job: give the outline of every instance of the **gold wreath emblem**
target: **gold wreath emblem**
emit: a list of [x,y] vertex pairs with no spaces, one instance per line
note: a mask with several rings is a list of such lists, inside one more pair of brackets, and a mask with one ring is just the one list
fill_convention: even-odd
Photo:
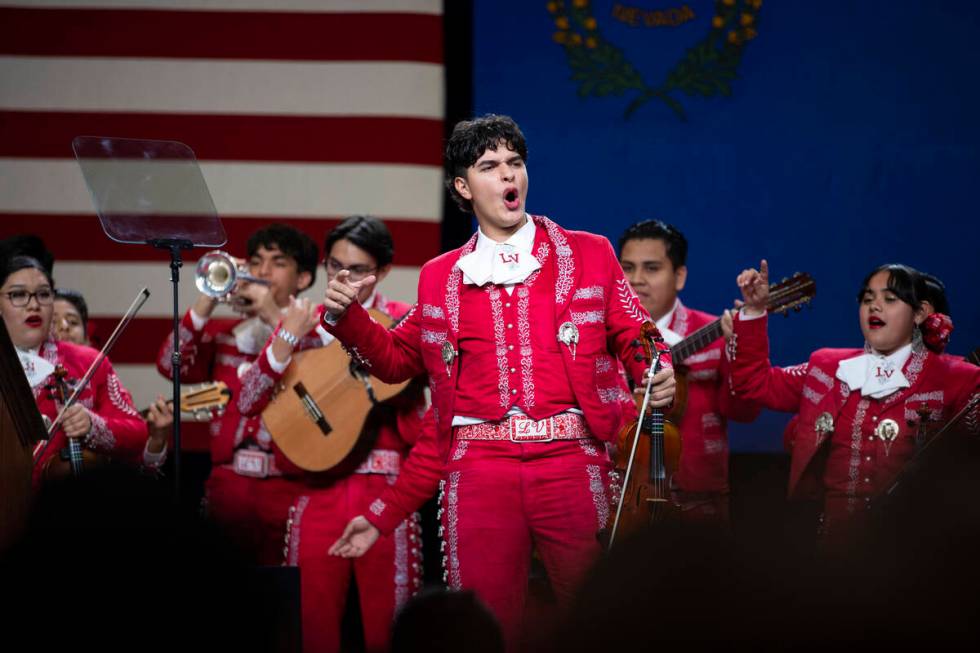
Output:
[[686,121],[686,113],[676,94],[707,97],[716,95],[729,96],[745,46],[758,35],[758,16],[763,0],[716,0],[714,14],[708,33],[691,46],[658,86],[647,85],[640,73],[624,55],[621,49],[603,37],[588,0],[552,0],[545,5],[554,18],[555,31],[552,39],[564,48],[574,81],[578,82],[578,93],[581,97],[615,95],[621,95],[634,91],[638,92],[625,110],[624,117],[628,118],[641,106],[651,100],[660,100],[673,110],[680,120]]

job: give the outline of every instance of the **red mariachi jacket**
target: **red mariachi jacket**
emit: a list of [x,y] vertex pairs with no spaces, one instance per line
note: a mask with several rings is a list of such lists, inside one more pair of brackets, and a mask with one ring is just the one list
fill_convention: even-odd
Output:
[[[560,345],[561,361],[575,395],[576,405],[582,409],[591,432],[599,439],[612,442],[625,422],[635,416],[635,404],[612,358],[617,355],[634,381],[640,382],[646,365],[641,356],[638,361],[640,324],[649,319],[625,278],[607,239],[583,232],[566,231],[547,218],[532,215],[537,227],[547,232],[547,247],[534,253],[543,265],[551,265],[554,272],[554,320],[530,320],[530,329],[551,328],[546,325],[570,323],[576,325],[579,337],[575,347]],[[431,421],[409,459],[398,485],[409,489],[399,500],[392,500],[399,510],[389,512],[385,498],[372,505],[373,520],[384,533],[391,512],[412,512],[412,504],[430,494],[433,480],[441,477],[441,467],[450,450],[457,384],[462,274],[455,264],[460,257],[474,251],[476,235],[465,245],[428,262],[421,271],[417,305],[400,325],[388,332],[372,321],[362,308],[353,304],[330,330],[379,378],[392,383],[424,372],[428,373],[433,403]],[[547,387],[537,387],[541,404],[547,403]],[[486,376],[497,379],[499,369],[488,367]],[[412,477],[418,471],[418,487],[412,488]],[[546,339],[558,338],[557,333],[548,333]],[[661,359],[669,366],[669,354]],[[531,368],[536,364],[532,353]],[[391,522],[401,521],[393,515]]]
[[[728,460],[727,419],[743,422],[750,422],[756,419],[761,409],[757,403],[734,398],[729,383],[729,363],[726,356],[724,339],[719,339],[682,362],[687,369],[687,399],[685,411],[677,426],[682,436],[681,460],[675,479],[680,489],[686,492],[715,493],[728,491]],[[689,308],[678,302],[668,329],[684,337],[717,320],[715,316]]]
[[[794,432],[786,439],[791,451],[791,468],[788,489],[790,498],[805,498],[829,493],[848,499],[850,512],[858,503],[869,503],[876,494],[886,490],[904,465],[914,454],[921,421],[942,422],[957,414],[980,390],[980,368],[948,356],[936,355],[923,348],[912,353],[902,371],[911,385],[881,399],[861,396],[835,377],[839,362],[863,353],[857,349],[822,349],[814,352],[807,363],[789,368],[770,367],[768,356],[767,317],[742,321],[736,317],[734,342],[730,348],[733,388],[738,396],[757,401],[771,409],[798,413]],[[884,420],[893,420],[898,428],[898,436],[888,444],[875,433]],[[977,409],[965,422],[970,430],[977,431]]]
[[[425,410],[425,401],[420,389],[411,386],[402,393],[374,409],[368,419],[368,424],[377,428],[377,438],[370,447],[375,450],[396,451],[402,458],[418,438],[423,414]],[[274,396],[274,389],[279,383],[284,373],[277,372],[269,364],[266,350],[272,346],[276,335],[272,335],[255,361],[241,377],[242,389],[237,402],[239,411],[247,417],[259,416]],[[378,293],[373,307],[397,321],[411,309],[409,304],[389,300]],[[323,473],[323,477],[336,477],[352,471],[362,462],[367,452],[356,449],[336,467]],[[273,442],[277,468],[288,474],[307,474],[295,466]],[[324,346],[316,329],[312,329],[300,342],[294,352]],[[324,309],[322,305],[318,309],[322,318]]]
[[[123,387],[107,357],[102,362],[86,387],[81,393],[78,401],[92,413],[92,429],[83,441],[85,447],[132,464],[141,464],[148,436],[147,426],[134,406],[129,392]],[[48,339],[41,346],[39,355],[54,365],[61,364],[67,370],[69,383],[80,380],[100,353],[86,346]],[[55,384],[52,376],[33,388],[38,410],[53,421],[59,410],[52,393],[47,389]],[[34,484],[40,483],[40,475],[48,459],[58,455],[67,443],[63,432],[59,428],[34,469]]]

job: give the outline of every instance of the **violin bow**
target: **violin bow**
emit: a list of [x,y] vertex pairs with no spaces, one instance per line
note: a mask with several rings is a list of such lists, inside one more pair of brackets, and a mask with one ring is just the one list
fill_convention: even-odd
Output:
[[614,522],[609,541],[609,548],[612,548],[617,533],[629,479],[631,475],[640,435],[642,430],[644,416],[648,410],[653,382],[653,377],[661,368],[661,353],[650,335],[642,332],[640,336],[648,340],[651,359],[651,371],[647,379],[644,396],[628,461],[626,470],[621,485],[621,489]]
[[81,380],[76,385],[71,395],[61,408],[55,420],[51,422],[47,430],[48,440],[35,457],[34,464],[38,463],[51,442],[51,435],[61,422],[65,413],[76,401],[78,397],[90,381],[92,377],[125,329],[145,303],[150,295],[149,290],[144,286],[137,294],[126,313],[122,318]]

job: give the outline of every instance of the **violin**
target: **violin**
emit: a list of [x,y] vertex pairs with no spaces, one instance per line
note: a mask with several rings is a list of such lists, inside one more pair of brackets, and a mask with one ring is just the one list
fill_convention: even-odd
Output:
[[[66,438],[68,444],[55,456],[47,460],[41,475],[47,480],[61,479],[70,476],[77,478],[81,475],[86,467],[96,466],[104,461],[100,460],[98,454],[89,450],[83,449],[79,438]],[[65,405],[72,392],[75,381],[68,379],[68,371],[59,363],[52,374],[54,381],[47,389],[60,409]]]
[[663,410],[655,408],[648,411],[653,377],[661,369],[660,352],[656,345],[664,340],[653,322],[645,322],[641,327],[641,339],[645,359],[650,365],[651,372],[639,410],[637,420],[626,425],[619,434],[615,467],[622,479],[622,488],[612,529],[609,538],[609,548],[618,536],[634,533],[652,524],[671,518],[679,510],[670,495],[670,480],[680,464],[681,437],[677,427],[666,421]]

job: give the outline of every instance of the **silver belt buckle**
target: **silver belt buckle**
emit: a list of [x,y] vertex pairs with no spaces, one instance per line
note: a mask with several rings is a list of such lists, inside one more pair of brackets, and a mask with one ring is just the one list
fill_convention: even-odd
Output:
[[551,442],[554,438],[554,417],[550,417],[546,420],[534,420],[529,417],[521,415],[515,415],[510,417],[510,440],[515,443],[534,442]]
[[266,478],[269,474],[269,457],[265,452],[242,449],[235,452],[233,460],[233,467],[235,472],[240,475],[258,478]]

